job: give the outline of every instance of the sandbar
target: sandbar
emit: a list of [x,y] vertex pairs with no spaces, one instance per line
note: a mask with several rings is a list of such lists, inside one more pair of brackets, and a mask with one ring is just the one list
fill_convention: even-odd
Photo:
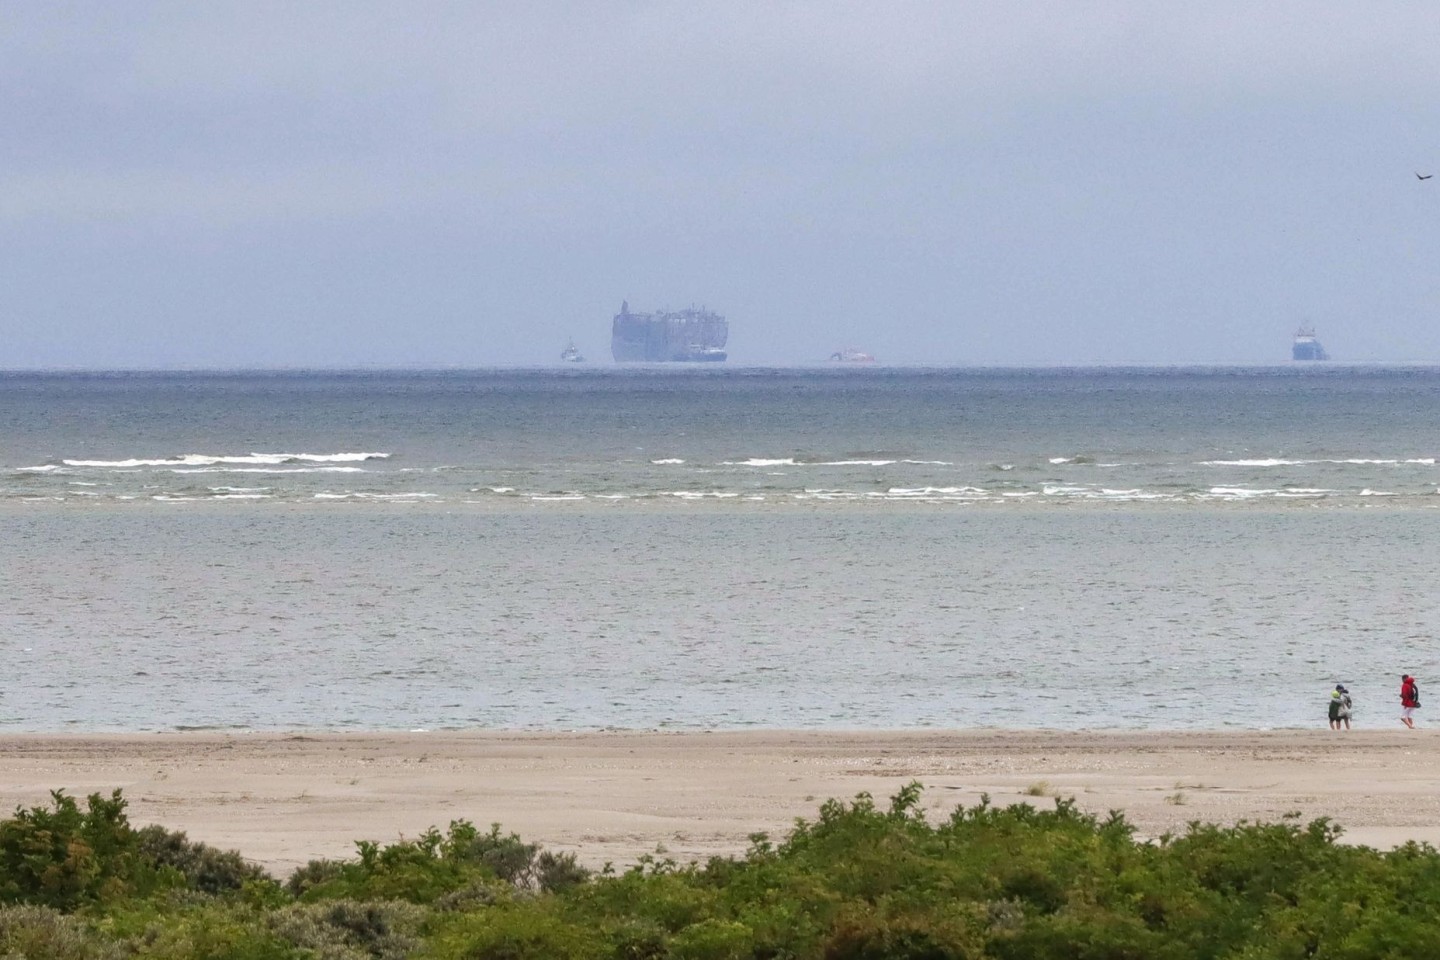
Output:
[[1189,821],[1273,821],[1293,811],[1306,820],[1325,816],[1343,826],[1345,841],[1387,848],[1412,840],[1440,844],[1440,730],[1329,732],[1323,729],[1266,732],[818,731],[534,733],[529,732],[30,734],[0,735],[0,802],[9,810],[47,802],[52,788],[79,795],[122,788],[133,823],[158,823],[224,849],[235,849],[282,878],[311,859],[351,857],[357,840],[391,841],[463,818],[485,827],[494,822],[552,850],[574,850],[587,865],[625,867],[646,853],[683,861],[743,853],[755,832],[780,840],[798,817],[812,818],[825,798],[849,799],[864,791],[882,801],[913,780],[924,784],[923,804],[932,816],[946,816],[958,804],[1026,802],[1049,807],[1061,795],[1098,814],[1121,809],[1143,837],[1182,831]]

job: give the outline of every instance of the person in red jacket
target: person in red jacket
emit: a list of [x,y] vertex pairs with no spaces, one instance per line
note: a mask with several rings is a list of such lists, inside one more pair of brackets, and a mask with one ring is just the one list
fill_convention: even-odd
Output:
[[1400,690],[1400,694],[1402,709],[1401,721],[1407,728],[1414,729],[1413,715],[1414,710],[1420,706],[1418,687],[1415,680],[1407,674],[1402,676],[1402,682]]

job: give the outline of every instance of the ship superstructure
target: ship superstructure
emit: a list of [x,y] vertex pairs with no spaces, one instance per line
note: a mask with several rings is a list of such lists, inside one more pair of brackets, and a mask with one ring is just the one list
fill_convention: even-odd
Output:
[[616,362],[719,362],[727,359],[725,348],[728,337],[728,323],[724,317],[706,309],[692,307],[678,311],[662,311],[651,313],[634,313],[629,310],[628,301],[624,301],[612,324],[612,356]]
[[1314,329],[1301,326],[1297,331],[1294,338],[1292,349],[1292,359],[1298,361],[1324,361],[1330,358],[1317,338]]

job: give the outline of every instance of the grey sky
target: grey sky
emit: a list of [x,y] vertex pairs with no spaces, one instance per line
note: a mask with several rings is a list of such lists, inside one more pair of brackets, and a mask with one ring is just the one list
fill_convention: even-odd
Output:
[[349,3],[0,3],[0,368],[551,363],[569,335],[591,357],[608,359],[609,320],[624,297],[637,309],[705,303],[730,317],[732,359],[752,363],[809,362],[851,345],[903,363],[1278,362],[1304,319],[1339,359],[1440,360],[1440,178],[1420,183],[1414,172],[1440,172],[1440,14],[1428,3],[573,3]]

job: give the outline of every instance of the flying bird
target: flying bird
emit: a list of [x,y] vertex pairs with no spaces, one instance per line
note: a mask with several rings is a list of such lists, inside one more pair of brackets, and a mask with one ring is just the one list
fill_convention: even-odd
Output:
[[1430,179],[1434,176],[1433,174],[1421,175],[1417,170],[1416,175],[1419,180],[1426,180]]

